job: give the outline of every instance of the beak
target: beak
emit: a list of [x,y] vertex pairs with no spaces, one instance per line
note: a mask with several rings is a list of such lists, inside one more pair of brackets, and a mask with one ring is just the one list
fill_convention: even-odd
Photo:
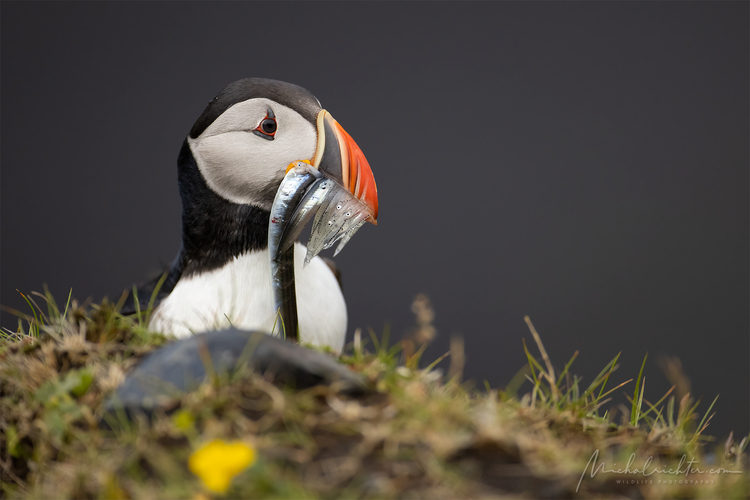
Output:
[[322,110],[317,117],[318,142],[315,156],[312,165],[328,177],[336,181],[364,204],[372,214],[367,220],[377,226],[378,207],[377,188],[371,168],[360,148],[352,138],[326,110]]

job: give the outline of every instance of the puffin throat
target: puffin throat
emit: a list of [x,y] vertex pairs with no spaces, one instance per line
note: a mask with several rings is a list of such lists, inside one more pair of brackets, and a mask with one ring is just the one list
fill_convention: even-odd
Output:
[[223,198],[210,189],[202,175],[186,139],[183,144],[178,159],[178,183],[182,204],[182,249],[183,273],[187,276],[220,268],[232,259],[247,252],[263,250],[268,247],[268,228],[270,212],[254,205],[233,203]]

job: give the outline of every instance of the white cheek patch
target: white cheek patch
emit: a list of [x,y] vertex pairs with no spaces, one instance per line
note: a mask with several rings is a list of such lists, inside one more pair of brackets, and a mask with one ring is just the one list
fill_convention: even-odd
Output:
[[[294,161],[313,158],[317,142],[316,127],[292,109],[267,99],[252,99],[232,106],[213,123],[197,139],[188,138],[188,142],[199,169],[210,188],[223,198],[238,204],[250,204],[269,209],[274,197],[268,198],[268,192],[275,193],[273,187],[281,180],[288,165]],[[277,131],[272,141],[258,136],[252,132],[265,117],[269,108],[273,110],[277,123]]]
[[[209,137],[191,144],[192,151],[202,175],[211,189],[224,198],[235,203],[246,204],[254,202],[260,196],[255,196],[263,187],[273,180],[274,168],[267,168],[267,163],[259,158],[258,152],[253,146],[253,139],[248,137],[248,132],[230,132]],[[256,136],[256,140],[265,140]]]

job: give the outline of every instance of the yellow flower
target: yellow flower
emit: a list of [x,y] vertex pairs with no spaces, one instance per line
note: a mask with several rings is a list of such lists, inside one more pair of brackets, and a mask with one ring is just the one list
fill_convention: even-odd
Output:
[[238,441],[228,443],[221,440],[215,440],[205,444],[191,455],[188,462],[189,469],[200,478],[207,489],[216,493],[224,493],[228,488],[233,477],[255,462],[255,449],[248,444]]

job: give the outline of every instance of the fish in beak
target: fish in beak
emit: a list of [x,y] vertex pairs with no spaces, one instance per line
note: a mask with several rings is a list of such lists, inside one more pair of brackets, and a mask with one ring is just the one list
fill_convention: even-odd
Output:
[[317,117],[318,142],[314,159],[296,161],[290,164],[277,192],[272,206],[269,223],[269,237],[268,244],[271,261],[275,308],[280,317],[282,330],[287,338],[298,339],[294,277],[293,245],[309,221],[314,219],[305,259],[307,265],[321,250],[329,248],[339,242],[333,256],[338,254],[359,228],[366,222],[377,224],[378,208],[377,189],[371,168],[360,148],[351,137],[326,110],[321,110]]

